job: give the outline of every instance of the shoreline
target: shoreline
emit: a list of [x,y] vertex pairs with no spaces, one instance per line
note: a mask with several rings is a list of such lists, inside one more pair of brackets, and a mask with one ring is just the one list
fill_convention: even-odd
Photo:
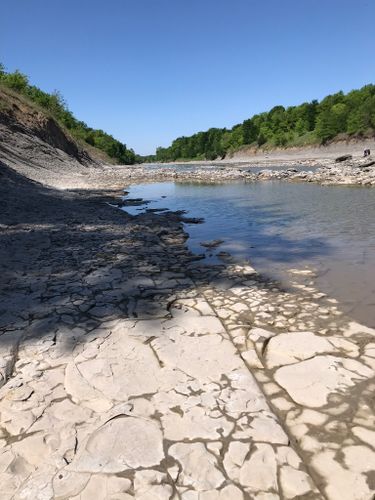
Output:
[[245,146],[234,152],[229,154],[224,159],[208,160],[197,160],[170,162],[168,163],[184,164],[188,163],[195,164],[204,163],[208,164],[233,163],[242,163],[259,164],[259,162],[288,162],[292,161],[296,162],[313,160],[324,161],[335,160],[337,157],[348,154],[354,157],[361,158],[365,149],[373,150],[375,145],[375,137],[364,139],[342,139],[331,142],[326,145],[315,144],[302,146],[276,147],[267,149]]
[[[109,490],[126,498],[137,498],[146,492],[154,498],[190,497],[204,493],[213,498],[245,498],[249,496],[328,498],[334,500],[370,499],[374,490],[368,482],[368,465],[375,455],[371,447],[373,413],[374,331],[344,317],[333,300],[312,287],[310,274],[302,275],[300,293],[287,292],[246,265],[228,263],[218,266],[203,266],[186,247],[187,236],[178,213],[130,215],[107,205],[119,194],[115,186],[81,191],[58,191],[30,182],[9,170],[3,174],[1,191],[8,210],[2,213],[0,234],[3,242],[1,340],[3,385],[0,390],[1,442],[5,464],[0,475],[5,497],[37,498],[41,490],[46,498],[70,498]],[[24,465],[14,473],[13,464],[18,460]]]
[[[61,190],[121,189],[130,182],[153,182],[167,180],[210,182],[225,182],[233,180],[243,180],[249,182],[272,180],[283,180],[291,182],[312,182],[324,185],[362,185],[371,187],[375,185],[375,162],[373,155],[363,158],[358,152],[352,158],[339,163],[335,162],[336,155],[329,157],[320,155],[313,157],[305,152],[302,157],[288,154],[280,157],[267,155],[210,162],[203,161],[181,163],[128,165],[82,165],[58,149],[48,146],[45,151],[38,151],[38,155],[30,156],[30,145],[21,143],[22,147],[19,152],[13,146],[8,148],[3,156],[4,162],[15,171],[36,182]],[[347,153],[348,149],[339,149],[339,153]],[[260,173],[255,172],[255,168],[264,170]]]
[[[375,319],[371,305],[373,297],[371,284],[366,287],[366,283],[371,283],[372,269],[371,260],[364,265],[349,265],[364,254],[358,251],[343,260],[340,244],[330,238],[329,230],[314,236],[322,240],[315,249],[311,249],[312,239],[306,248],[293,240],[276,241],[277,248],[268,256],[268,246],[272,246],[274,242],[262,234],[266,227],[257,229],[258,223],[254,220],[255,229],[250,232],[239,221],[247,217],[243,212],[230,217],[231,212],[225,204],[225,194],[227,190],[220,184],[215,187],[214,200],[221,199],[223,203],[217,206],[217,211],[211,209],[204,198],[211,193],[204,185],[199,189],[194,183],[156,183],[155,188],[151,183],[133,183],[127,187],[119,207],[127,213],[137,216],[142,213],[168,213],[178,210],[184,211],[188,220],[183,219],[185,231],[189,234],[188,247],[192,252],[200,256],[203,265],[234,263],[242,264],[246,262],[255,268],[258,273],[278,282],[288,289],[300,285],[294,281],[298,273],[290,272],[293,266],[299,269],[308,269],[313,272],[313,286],[333,298],[337,299],[342,312],[357,321],[371,328],[375,328]],[[261,210],[254,197],[259,190],[270,189],[264,184],[259,186],[243,183],[226,184],[231,188],[230,205],[234,204],[237,195],[244,199],[244,194]],[[277,193],[282,193],[285,187],[293,200],[299,191],[299,187],[279,184],[271,187],[275,203],[280,203],[280,197]],[[307,197],[317,190],[326,201],[336,194],[316,186],[304,187]],[[299,236],[308,238],[309,231],[303,231],[305,223],[300,220],[294,230],[298,232]],[[303,254],[308,248],[312,252],[309,257],[289,259],[290,253]],[[353,202],[357,194],[364,204],[367,194],[356,192],[353,196]],[[341,189],[341,203],[346,204],[346,189]],[[336,225],[345,223],[345,218],[338,221],[335,216]],[[298,204],[291,213],[299,213]],[[282,232],[283,238],[287,237],[286,228]],[[234,223],[237,229],[234,233],[231,228]],[[205,218],[200,219],[201,213],[205,213]],[[308,201],[303,198],[302,207]],[[271,231],[274,222],[270,219]],[[327,250],[322,252],[324,244]],[[281,213],[286,208],[281,206]],[[237,244],[233,249],[232,242]],[[279,222],[283,223],[283,216]],[[360,281],[367,280],[365,284]]]
[[[105,167],[104,178],[109,177],[116,183],[143,182],[183,181],[190,182],[215,182],[240,181],[252,182],[272,180],[280,180],[292,182],[311,182],[323,185],[375,186],[375,160],[370,156],[366,158],[354,158],[338,163],[331,159],[315,161],[310,159],[298,162],[292,160],[280,162],[266,160],[252,164],[248,162],[235,163],[231,164],[214,162],[204,163],[200,162],[196,163],[166,164],[146,164],[134,167]],[[263,169],[259,172],[253,172],[254,168]]]

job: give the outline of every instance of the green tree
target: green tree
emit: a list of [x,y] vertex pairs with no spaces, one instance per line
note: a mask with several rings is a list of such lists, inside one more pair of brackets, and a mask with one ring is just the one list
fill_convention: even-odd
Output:
[[2,81],[10,88],[16,91],[23,93],[25,93],[27,89],[28,85],[28,80],[27,76],[22,73],[18,70],[14,71],[16,72],[10,73],[6,73],[4,77],[3,75]]
[[243,144],[251,144],[256,141],[259,133],[259,130],[256,125],[252,119],[248,119],[243,122],[242,126]]

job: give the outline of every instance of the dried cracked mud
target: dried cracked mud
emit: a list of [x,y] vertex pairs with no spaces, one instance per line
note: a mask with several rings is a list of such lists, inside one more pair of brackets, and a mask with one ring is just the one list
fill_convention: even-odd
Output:
[[335,301],[315,290],[307,274],[298,292],[286,291],[256,273],[252,266],[232,264],[204,267],[185,247],[186,234],[178,215],[167,213],[130,216],[107,205],[104,193],[55,192],[36,185],[20,185],[17,197],[9,198],[1,219],[0,402],[0,495],[2,499],[56,499],[167,500],[313,499],[356,500],[372,499],[375,489],[375,432],[374,409],[375,331],[343,317]]

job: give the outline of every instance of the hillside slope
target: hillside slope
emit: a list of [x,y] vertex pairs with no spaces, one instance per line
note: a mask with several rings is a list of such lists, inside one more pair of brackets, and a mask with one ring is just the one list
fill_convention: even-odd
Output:
[[256,162],[258,164],[264,160],[274,161],[281,160],[290,161],[294,160],[297,162],[303,160],[323,160],[334,159],[340,156],[349,154],[358,157],[362,157],[364,149],[374,150],[375,146],[375,142],[374,138],[360,138],[344,139],[337,138],[324,145],[306,145],[298,147],[294,146],[286,147],[262,148],[258,147],[244,146],[233,152],[228,153],[223,162],[238,161]]
[[66,180],[73,174],[86,175],[91,168],[99,168],[103,160],[98,155],[90,154],[84,149],[50,116],[21,96],[7,89],[0,87],[0,160],[13,168],[18,172],[33,180],[58,187],[66,185]]

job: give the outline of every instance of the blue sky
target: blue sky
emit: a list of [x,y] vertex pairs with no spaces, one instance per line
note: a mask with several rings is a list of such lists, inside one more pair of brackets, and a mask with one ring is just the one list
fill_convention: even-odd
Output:
[[214,127],[230,127],[259,112],[268,110],[277,104],[293,105],[341,90],[347,91],[375,81],[375,39],[373,28],[375,17],[375,2],[371,0],[87,0],[6,0],[1,6],[0,59],[9,70],[19,69],[29,75],[32,83],[47,91],[60,90],[76,116],[95,128],[102,128],[142,154],[152,153],[157,146],[167,146],[174,138]]

